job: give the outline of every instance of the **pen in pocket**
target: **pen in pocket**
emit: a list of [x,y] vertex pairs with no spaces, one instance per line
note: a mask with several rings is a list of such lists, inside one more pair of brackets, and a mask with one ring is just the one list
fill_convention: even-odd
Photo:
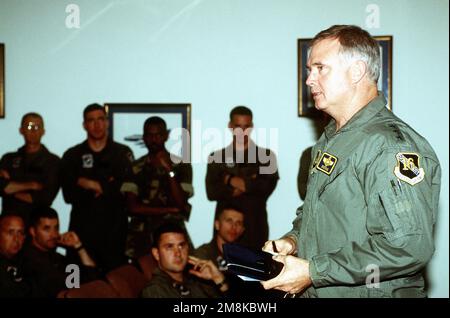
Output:
[[397,179],[398,189],[399,187],[400,193],[403,193],[403,191],[401,183],[399,179]]
[[391,185],[393,189],[395,195],[398,196],[397,187],[394,181],[392,180],[390,180]]
[[401,184],[400,180],[396,179],[396,183],[395,181],[391,179],[390,182],[393,189],[395,195],[398,196],[398,195],[403,193],[402,185]]

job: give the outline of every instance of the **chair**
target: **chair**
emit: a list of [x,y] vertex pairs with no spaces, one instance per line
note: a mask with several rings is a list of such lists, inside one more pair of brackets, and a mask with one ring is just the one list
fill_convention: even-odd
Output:
[[140,294],[143,289],[149,281],[144,274],[140,272],[137,268],[132,265],[124,265],[113,270],[107,273],[106,277],[111,286],[115,289],[120,298],[137,298]]
[[153,256],[150,253],[145,255],[138,258],[138,264],[141,270],[147,279],[150,280],[152,279],[154,269],[157,267],[157,263]]
[[74,288],[66,290],[60,291],[57,296],[59,298],[115,298],[119,297],[118,293],[113,289],[113,287],[106,282],[102,280],[95,280],[90,282],[80,285],[80,288]]
[[65,290],[61,290],[60,293],[59,291],[56,297],[59,298],[66,298],[66,296],[69,290],[67,289],[63,289]]

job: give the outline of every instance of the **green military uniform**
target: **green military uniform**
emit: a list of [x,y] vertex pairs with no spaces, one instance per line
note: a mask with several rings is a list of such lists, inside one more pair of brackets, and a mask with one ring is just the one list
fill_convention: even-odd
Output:
[[[207,199],[217,201],[216,210],[216,217],[218,211],[225,205],[231,203],[245,215],[245,231],[239,240],[240,244],[253,248],[260,249],[268,239],[269,231],[266,203],[275,188],[279,178],[275,153],[268,149],[258,147],[251,141],[248,148],[245,152],[236,152],[232,144],[226,148],[216,151],[210,155],[207,168],[206,183]],[[224,177],[228,174],[241,177],[245,180],[246,191],[238,196],[233,196],[233,188],[229,185],[224,184]]]
[[[124,256],[127,228],[127,216],[125,206],[125,199],[119,190],[123,182],[128,179],[131,173],[131,167],[133,156],[131,149],[126,146],[108,139],[103,149],[97,152],[91,149],[87,140],[67,150],[63,155],[61,173],[62,192],[66,202],[72,205],[72,209],[70,215],[69,230],[76,232],[89,254],[95,261],[98,267],[103,270],[108,271],[124,264],[126,260]],[[93,191],[84,189],[77,184],[80,177],[92,179],[100,184],[102,189],[102,195],[96,196]],[[69,249],[66,254],[72,263],[79,263],[80,259],[77,251]]]
[[[27,153],[24,145],[16,152],[5,154],[0,161],[0,170],[6,170],[10,176],[10,180],[0,176],[0,197],[2,197],[2,212],[12,211],[20,215],[28,227],[32,211],[36,206],[51,206],[59,190],[60,184],[59,180],[60,166],[60,158],[52,153],[42,144],[40,148],[37,152],[31,153]],[[35,181],[42,184],[43,189],[38,191],[25,191],[32,196],[32,204],[16,198],[15,195],[8,195],[4,193],[4,189],[8,185],[10,181],[23,182]]]
[[43,296],[36,287],[36,285],[33,281],[25,279],[22,274],[22,269],[21,262],[18,258],[11,259],[7,259],[0,253],[0,298],[18,298],[39,297]]
[[205,283],[200,282],[199,280],[189,275],[185,275],[183,283],[175,282],[169,275],[157,268],[154,272],[151,281],[143,291],[141,296],[144,298],[215,298],[221,296],[221,293],[216,288]]
[[234,297],[246,297],[250,296],[257,297],[279,297],[280,295],[278,291],[265,291],[259,281],[244,281],[233,273],[229,272],[226,261],[220,252],[215,237],[210,242],[202,245],[193,251],[192,255],[201,259],[208,260],[212,260],[219,270],[225,275],[228,286],[227,296]]
[[308,297],[426,297],[422,272],[434,252],[433,231],[438,207],[441,171],[438,160],[433,150],[426,140],[387,109],[385,99],[380,95],[361,110],[342,128],[336,132],[334,119],[330,123],[312,151],[313,158],[308,183],[307,193],[303,206],[298,209],[296,218],[293,223],[293,229],[289,234],[297,237],[298,256],[310,261],[310,273],[313,285],[302,295]]
[[[133,193],[137,196],[140,202],[151,207],[175,207],[176,203],[173,198],[170,191],[169,177],[166,171],[161,167],[152,167],[149,163],[147,154],[137,160],[133,164],[133,178],[122,185],[121,191]],[[175,214],[171,213],[151,216],[133,216],[130,218],[127,242],[126,255],[132,258],[137,258],[149,253],[152,242],[152,232],[163,223],[167,221],[175,222],[186,230],[184,221],[188,220],[190,212],[190,205],[188,205],[188,210]],[[188,198],[193,196],[192,177],[192,166],[188,163],[181,162],[181,158],[177,158],[176,163],[173,164],[173,171],[178,182]]]
[[217,241],[214,237],[209,243],[206,243],[200,246],[192,252],[192,255],[201,259],[208,260],[212,260],[215,264],[219,270],[223,272],[227,270],[226,262],[221,254],[217,245]]

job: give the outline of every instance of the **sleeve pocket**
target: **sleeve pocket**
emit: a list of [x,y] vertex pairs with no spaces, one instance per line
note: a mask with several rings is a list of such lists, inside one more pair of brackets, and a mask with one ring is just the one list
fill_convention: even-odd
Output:
[[391,188],[383,190],[379,195],[379,198],[385,213],[391,224],[393,229],[392,232],[385,233],[388,239],[396,239],[400,237],[421,233],[420,224],[413,208],[405,193],[399,193],[395,194]]

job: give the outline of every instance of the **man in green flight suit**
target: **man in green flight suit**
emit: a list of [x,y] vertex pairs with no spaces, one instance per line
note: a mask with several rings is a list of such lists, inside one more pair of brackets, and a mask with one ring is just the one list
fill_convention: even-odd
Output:
[[313,149],[306,196],[303,206],[298,209],[292,230],[279,240],[266,242],[263,250],[280,252],[274,259],[284,264],[284,269],[276,278],[262,283],[265,289],[273,288],[304,297],[425,297],[423,271],[434,252],[433,233],[438,207],[441,171],[438,159],[427,141],[385,107],[386,102],[382,94],[377,91],[380,63],[379,45],[367,32],[356,26],[337,25],[321,32],[313,39],[307,65],[309,73],[306,83],[311,89],[316,108],[330,115],[332,119],[325,131]]

